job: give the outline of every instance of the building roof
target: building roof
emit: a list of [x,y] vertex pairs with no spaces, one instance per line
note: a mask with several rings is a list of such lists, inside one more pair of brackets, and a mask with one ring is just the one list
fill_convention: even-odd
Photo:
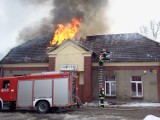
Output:
[[23,63],[47,63],[48,61],[48,56],[46,50],[46,49],[50,44],[50,40],[49,40],[45,38],[41,38],[41,39],[34,40],[30,40],[10,50],[10,52],[1,60],[1,64],[6,64]]
[[[110,52],[110,60],[108,61],[115,62],[151,62],[160,61],[160,45],[159,43],[141,35],[142,34],[136,33],[128,33],[126,34],[116,34],[104,35],[92,36],[88,36],[86,40],[81,44],[85,45],[88,48],[92,50],[97,54],[95,55],[99,55],[101,50],[104,48],[109,52]],[[98,57],[97,57],[92,60],[94,61],[98,61]]]
[[[159,43],[141,35],[137,33],[127,33],[125,34],[113,34],[105,35],[87,36],[86,40],[82,41],[80,42],[82,43],[74,42],[74,43],[82,47],[87,50],[93,51],[94,55],[93,60],[94,62],[98,62],[98,56],[103,48],[110,52],[111,59],[109,60],[112,62],[151,62],[160,61],[160,45]],[[40,38],[42,39],[28,41],[12,49],[1,61],[2,64],[25,63],[48,63],[47,47],[50,46],[50,39]]]
[[49,52],[54,51],[56,49],[69,41],[79,46],[85,50],[88,51],[92,52],[92,51],[80,43],[79,41],[75,40],[64,40],[66,41],[62,42],[63,43],[54,47],[52,47],[46,51]]

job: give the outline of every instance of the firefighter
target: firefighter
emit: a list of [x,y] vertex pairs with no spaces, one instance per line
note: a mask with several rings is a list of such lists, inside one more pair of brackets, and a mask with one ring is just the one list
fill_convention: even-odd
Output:
[[101,51],[103,60],[110,60],[110,52],[107,52],[106,49],[102,49],[102,53]]
[[101,51],[99,58],[99,66],[103,66],[103,55]]
[[106,49],[102,49],[102,55],[104,60],[106,60],[106,56],[107,54]]
[[105,98],[104,90],[103,86],[100,86],[100,91],[99,96],[100,106],[103,107],[104,107],[104,96]]

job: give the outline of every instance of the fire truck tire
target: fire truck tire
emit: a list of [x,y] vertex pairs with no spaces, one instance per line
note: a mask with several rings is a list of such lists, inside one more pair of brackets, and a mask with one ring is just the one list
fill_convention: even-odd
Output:
[[13,111],[16,109],[16,102],[10,102],[9,104],[9,108],[12,112]]
[[40,113],[47,113],[49,110],[49,105],[47,101],[40,101],[37,105],[37,111]]

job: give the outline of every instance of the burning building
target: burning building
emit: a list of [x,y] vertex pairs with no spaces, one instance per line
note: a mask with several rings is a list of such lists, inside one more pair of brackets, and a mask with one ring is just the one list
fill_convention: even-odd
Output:
[[12,76],[21,75],[40,72],[45,71],[60,71],[77,71],[78,75],[77,87],[77,91],[78,95],[83,102],[90,101],[98,99],[98,75],[99,69],[98,58],[100,53],[103,48],[110,52],[110,59],[104,63],[104,73],[103,75],[105,87],[105,96],[107,101],[113,100],[122,101],[141,101],[160,102],[160,57],[159,50],[160,52],[160,47],[159,43],[145,37],[137,33],[128,33],[126,34],[113,34],[103,35],[87,36],[85,40],[78,41],[74,40],[67,40],[62,43],[51,48],[47,48],[50,46],[50,39],[43,38],[35,40],[28,41],[12,49],[1,61],[1,72],[2,76]]
[[[107,0],[69,0],[53,0],[54,7],[51,13],[54,17],[51,19],[45,21],[45,26],[41,26],[40,29],[33,30],[34,36],[30,33],[29,36],[25,30],[21,33],[26,33],[27,38],[26,42],[12,49],[1,61],[1,76],[14,76],[47,71],[76,71],[78,75],[77,86],[77,92],[80,99],[84,102],[98,99],[99,87],[98,75],[99,71],[99,55],[102,49],[104,49],[110,52],[110,59],[104,63],[103,81],[105,89],[105,97],[107,101],[113,100],[122,101],[142,101],[159,102],[160,100],[160,46],[158,42],[156,42],[137,33],[118,34],[96,35],[106,33],[108,29],[104,11],[107,3]],[[53,36],[48,34],[50,32],[49,28],[53,29],[50,25],[55,27]],[[82,36],[87,36],[86,39],[78,39]],[[21,36],[25,38],[25,34]],[[43,30],[47,28],[47,31]],[[27,40],[29,39],[35,39],[33,40]]]

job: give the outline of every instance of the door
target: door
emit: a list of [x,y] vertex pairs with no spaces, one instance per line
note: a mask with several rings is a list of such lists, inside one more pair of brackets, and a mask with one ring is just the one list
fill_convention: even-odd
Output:
[[18,91],[17,102],[17,106],[20,107],[31,107],[32,105],[32,81],[18,81]]
[[34,99],[52,99],[52,80],[51,79],[47,79],[45,80],[35,80],[34,87]]
[[64,106],[70,103],[69,102],[70,97],[68,96],[70,96],[69,92],[69,88],[67,87],[69,87],[68,78],[56,78],[58,79],[54,79],[53,82],[53,87],[54,85],[53,90],[54,95],[53,98],[53,102],[55,106]]
[[0,91],[0,95],[3,101],[10,101],[10,80],[3,80],[1,81],[2,83],[0,87],[2,89]]

